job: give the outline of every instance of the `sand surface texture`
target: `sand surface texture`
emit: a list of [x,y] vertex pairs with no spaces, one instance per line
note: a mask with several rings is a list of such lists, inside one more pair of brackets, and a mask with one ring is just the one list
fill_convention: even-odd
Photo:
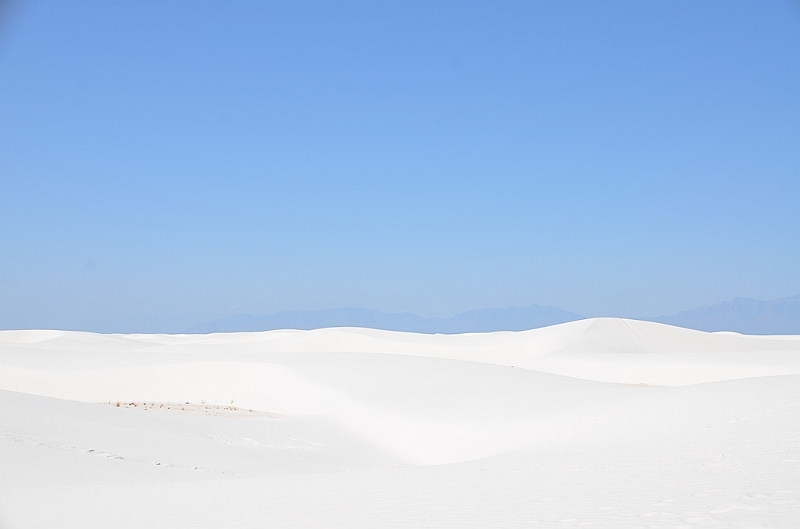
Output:
[[200,335],[109,335],[55,331],[0,331],[0,528],[395,527],[715,527],[792,528],[800,526],[800,336],[762,337],[700,332],[628,319],[590,319],[531,331],[454,335],[425,335],[351,328]]

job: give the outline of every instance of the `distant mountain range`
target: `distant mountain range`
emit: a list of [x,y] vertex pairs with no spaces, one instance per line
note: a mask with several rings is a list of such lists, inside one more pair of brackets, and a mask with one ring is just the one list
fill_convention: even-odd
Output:
[[[454,334],[458,333],[525,330],[583,319],[583,316],[554,307],[533,305],[526,307],[514,307],[499,309],[480,309],[461,313],[449,318],[425,318],[409,313],[384,313],[370,309],[348,308],[307,311],[290,311],[258,316],[243,314],[194,326],[185,332],[194,333],[261,331],[283,329],[313,329],[331,327],[360,327],[409,332]],[[705,331],[731,331],[746,334],[800,334],[800,295],[769,302],[740,298],[671,315],[647,319],[657,322]]]
[[718,331],[731,331],[747,334],[767,335],[772,334],[800,334],[800,295],[768,302],[745,298],[739,298],[670,315],[651,319],[657,322],[711,332]]
[[502,330],[511,330],[515,331],[541,327],[582,319],[582,316],[554,307],[545,307],[533,305],[525,308],[514,307],[501,309],[480,309],[461,313],[449,318],[425,318],[409,313],[383,313],[378,311],[358,308],[349,308],[306,311],[289,311],[257,316],[242,314],[212,322],[204,323],[191,328],[186,332],[197,333],[251,331],[260,331],[280,329],[312,329],[330,327],[363,327],[388,330],[424,333],[438,333],[451,334],[473,332],[486,332]]

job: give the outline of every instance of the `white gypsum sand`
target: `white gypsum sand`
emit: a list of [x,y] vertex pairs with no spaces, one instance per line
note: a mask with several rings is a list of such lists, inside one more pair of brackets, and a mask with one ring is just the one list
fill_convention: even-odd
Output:
[[0,331],[0,528],[213,527],[797,527],[800,514],[800,336],[763,337],[701,332],[634,320],[591,319],[528,331],[456,335],[425,335],[351,328],[200,335],[114,335],[53,331]]

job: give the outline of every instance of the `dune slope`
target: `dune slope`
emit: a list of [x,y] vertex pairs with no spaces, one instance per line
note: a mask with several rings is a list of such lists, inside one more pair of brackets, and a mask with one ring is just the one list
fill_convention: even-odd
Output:
[[713,334],[630,320],[596,319],[522,332],[435,336],[349,328],[203,335],[106,335],[53,331],[2,331],[0,341],[0,527],[393,527],[438,526],[458,527],[583,526],[610,527],[743,526],[794,527],[800,515],[800,337],[753,337],[724,333]]

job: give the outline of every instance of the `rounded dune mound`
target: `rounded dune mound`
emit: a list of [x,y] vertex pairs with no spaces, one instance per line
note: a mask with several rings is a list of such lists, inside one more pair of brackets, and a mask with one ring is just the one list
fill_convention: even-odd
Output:
[[57,338],[62,336],[68,331],[48,330],[0,330],[0,344],[33,343],[37,343]]

